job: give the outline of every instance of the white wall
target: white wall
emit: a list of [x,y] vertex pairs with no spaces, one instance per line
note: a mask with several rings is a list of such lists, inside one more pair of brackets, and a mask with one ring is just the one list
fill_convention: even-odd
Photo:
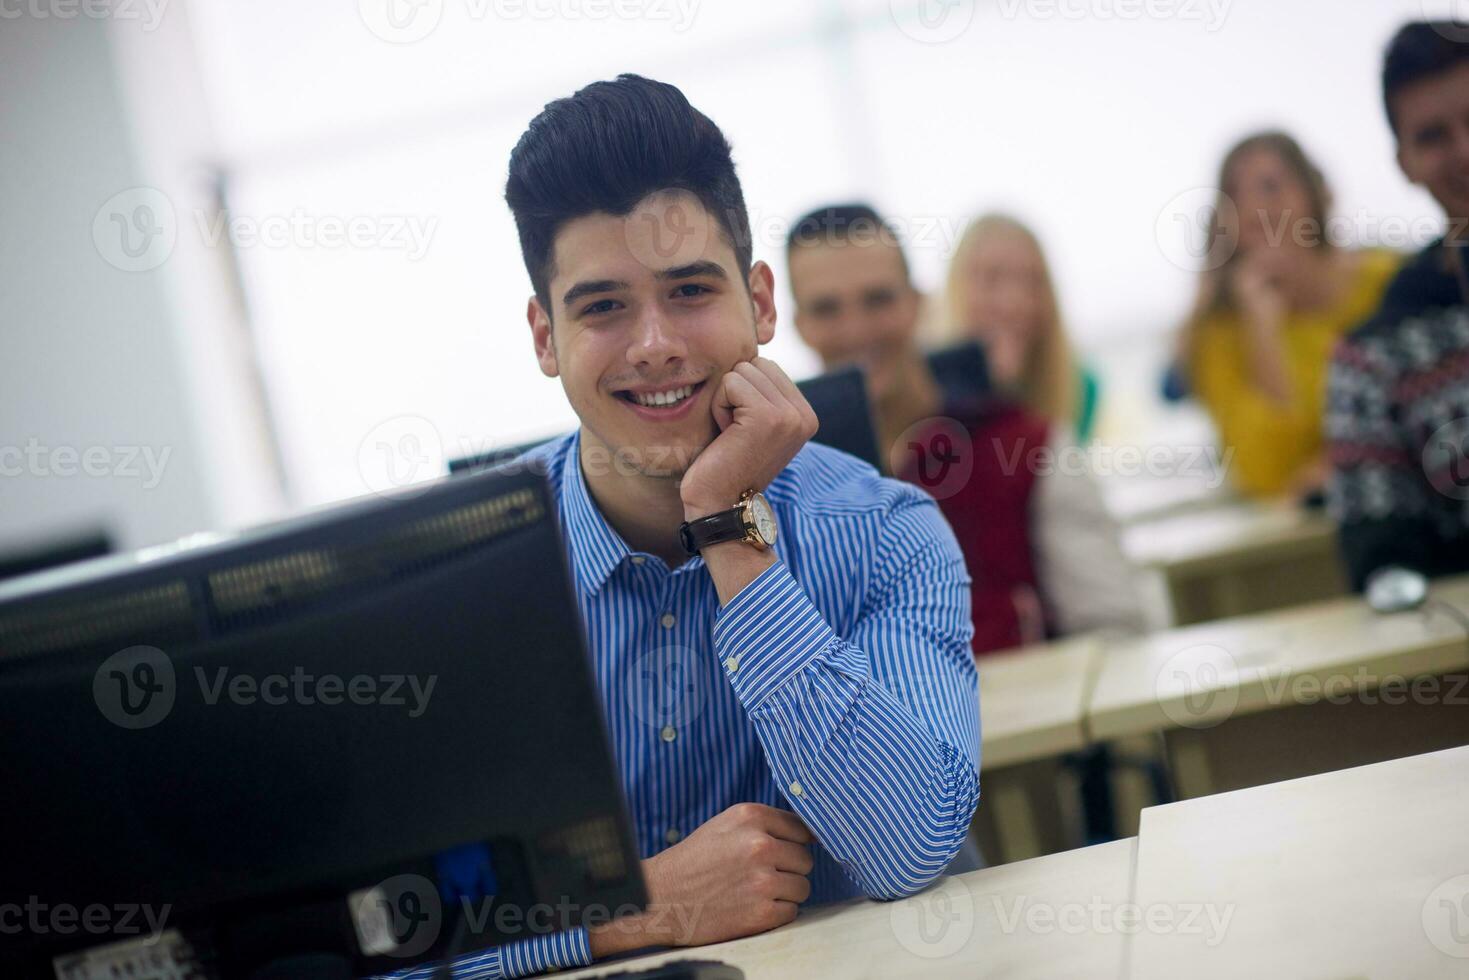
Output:
[[[0,550],[104,523],[126,547],[156,542],[208,526],[214,521],[198,450],[199,439],[176,347],[170,309],[157,276],[123,272],[103,259],[92,238],[94,216],[109,196],[141,183],[134,142],[124,115],[106,21],[88,19],[61,20],[26,16],[0,22],[0,246],[0,467]],[[139,459],[132,460],[140,475],[130,475],[128,455],[146,451],[165,463],[156,485]],[[34,463],[14,455],[32,444],[49,452]],[[78,453],[77,459],[48,457],[56,449]],[[93,474],[80,471],[89,449]]]

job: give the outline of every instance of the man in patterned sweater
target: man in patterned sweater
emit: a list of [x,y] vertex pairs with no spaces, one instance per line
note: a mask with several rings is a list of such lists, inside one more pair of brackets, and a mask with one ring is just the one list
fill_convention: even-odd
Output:
[[1408,262],[1392,284],[1377,315],[1344,339],[1335,353],[1329,382],[1326,426],[1334,472],[1328,489],[1332,512],[1340,523],[1342,548],[1353,585],[1359,590],[1373,571],[1389,565],[1407,566],[1432,576],[1469,571],[1469,23],[1436,22],[1407,24],[1395,37],[1387,54],[1382,83],[1388,116],[1397,139],[1399,164],[1409,180],[1430,192],[1448,216],[1448,233]]

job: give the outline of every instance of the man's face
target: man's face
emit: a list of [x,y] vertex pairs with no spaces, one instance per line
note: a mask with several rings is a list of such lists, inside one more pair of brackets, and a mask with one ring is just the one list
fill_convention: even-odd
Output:
[[1398,157],[1401,168],[1410,181],[1427,189],[1451,219],[1469,219],[1469,64],[1463,64],[1451,70],[1415,83],[1400,91],[1392,98],[1398,133]]
[[556,234],[548,293],[552,316],[533,298],[528,313],[541,369],[547,376],[558,377],[583,427],[585,440],[615,453],[620,462],[650,476],[679,477],[718,433],[710,407],[720,378],[737,363],[752,359],[773,336],[775,316],[769,268],[757,262],[748,284],[740,277],[734,252],[718,223],[691,194],[663,191],[644,200],[627,217],[596,212],[570,221]]
[[864,369],[873,397],[880,401],[891,394],[914,341],[918,315],[918,295],[909,282],[897,246],[883,240],[854,240],[802,245],[792,250],[789,265],[791,287],[796,303],[795,323],[803,340],[819,355],[827,368],[856,365]]

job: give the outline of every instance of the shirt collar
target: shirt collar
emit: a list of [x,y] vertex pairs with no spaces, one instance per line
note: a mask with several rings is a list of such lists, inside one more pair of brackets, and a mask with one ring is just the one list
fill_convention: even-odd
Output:
[[564,457],[562,510],[574,575],[581,590],[588,594],[596,594],[623,560],[630,556],[631,552],[626,543],[606,521],[590,494],[580,463],[581,432],[578,428]]

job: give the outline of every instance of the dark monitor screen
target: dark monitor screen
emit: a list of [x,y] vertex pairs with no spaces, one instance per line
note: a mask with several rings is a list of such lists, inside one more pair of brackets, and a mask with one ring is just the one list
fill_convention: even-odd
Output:
[[928,357],[928,363],[938,383],[948,397],[961,401],[971,401],[989,396],[992,388],[985,351],[978,342],[968,341],[931,352]]
[[[221,977],[245,976],[260,964],[319,950],[345,958],[360,976],[447,954],[450,934],[466,949],[584,923],[585,917],[643,906],[644,889],[548,490],[539,475],[490,472],[415,488],[407,499],[370,499],[219,542],[162,554],[105,559],[0,584],[0,775],[9,802],[0,808],[0,897],[25,896],[43,909],[101,909],[96,929],[67,931],[42,915],[42,929],[0,930],[0,976],[51,976],[51,958],[130,936],[117,918],[128,908],[135,930],[151,910]],[[457,894],[479,901],[475,927],[465,934]],[[390,913],[378,935],[364,908],[381,905]],[[546,918],[526,914],[537,903],[559,910]],[[420,927],[436,900],[441,918]]]
[[8,549],[0,554],[0,581],[67,564],[103,556],[112,553],[114,549],[111,537],[107,532],[99,530],[65,536],[19,548]]

